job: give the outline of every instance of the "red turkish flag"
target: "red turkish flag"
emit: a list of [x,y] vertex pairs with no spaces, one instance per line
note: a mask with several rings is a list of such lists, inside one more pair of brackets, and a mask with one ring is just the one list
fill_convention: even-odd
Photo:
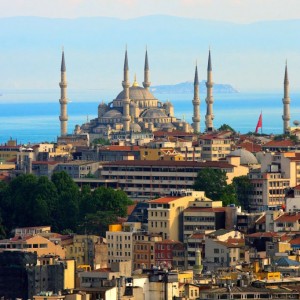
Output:
[[262,112],[260,115],[256,126],[255,133],[258,133],[258,129],[261,128],[262,128]]

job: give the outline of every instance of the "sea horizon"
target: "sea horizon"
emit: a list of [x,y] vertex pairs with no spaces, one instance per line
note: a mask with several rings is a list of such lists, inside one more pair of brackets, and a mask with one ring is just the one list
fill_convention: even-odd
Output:
[[[0,145],[5,143],[11,138],[17,140],[19,144],[24,144],[42,142],[55,142],[60,133],[60,126],[59,119],[60,109],[59,100],[60,94],[59,90],[49,89],[41,90],[35,89],[22,90],[10,89],[2,89],[0,100],[0,119],[2,126],[0,129]],[[263,116],[263,133],[272,134],[279,134],[283,132],[283,124],[282,119],[283,107],[282,100],[283,96],[281,92],[238,92],[240,93],[214,94],[214,127],[218,128],[223,124],[227,124],[234,128],[237,132],[246,133],[250,131],[254,132],[261,111]],[[68,133],[72,133],[76,124],[80,125],[97,116],[97,110],[98,104],[102,102],[109,103],[118,95],[118,92],[98,89],[82,90],[81,89],[75,90],[70,89],[68,95],[70,101],[68,105],[68,113],[69,117],[68,126]],[[172,102],[174,106],[175,116],[179,118],[184,119],[188,122],[192,122],[192,117],[193,109],[192,104],[193,94],[154,94],[155,97],[164,102],[168,100]],[[291,114],[291,119],[290,123],[293,127],[293,121],[300,119],[300,93],[291,93],[291,102],[290,106]],[[200,104],[201,124],[201,132],[205,128],[204,122],[205,118],[206,108],[205,98],[206,94],[200,92],[201,106]]]

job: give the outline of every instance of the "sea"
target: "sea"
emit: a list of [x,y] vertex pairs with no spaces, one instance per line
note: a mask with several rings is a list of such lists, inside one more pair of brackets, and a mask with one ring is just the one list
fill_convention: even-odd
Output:
[[[27,144],[41,142],[55,142],[60,132],[60,127],[59,116],[60,112],[59,97],[60,99],[59,89],[55,90],[17,90],[0,90],[0,144],[4,144],[10,139],[16,139],[19,144]],[[259,116],[262,112],[263,125],[261,133],[272,134],[270,133],[279,134],[283,132],[282,112],[283,114],[282,93],[252,92],[238,92],[240,93],[219,94],[215,93],[213,108],[215,117],[214,122],[214,127],[217,128],[224,124],[228,124],[238,132],[243,133],[254,132]],[[109,91],[98,89],[91,90],[69,90],[68,97],[70,101],[68,105],[68,132],[72,134],[76,124],[80,125],[97,116],[97,106],[103,101],[108,104],[118,95],[118,91]],[[186,120],[188,122],[192,121],[193,108],[192,104],[193,94],[155,94],[155,97],[163,101],[169,100],[173,103],[176,117]],[[291,126],[293,126],[293,122],[300,119],[300,94],[290,94],[291,100],[290,108],[291,112]],[[200,94],[201,102],[201,132],[205,127],[205,116],[206,110],[205,95]]]

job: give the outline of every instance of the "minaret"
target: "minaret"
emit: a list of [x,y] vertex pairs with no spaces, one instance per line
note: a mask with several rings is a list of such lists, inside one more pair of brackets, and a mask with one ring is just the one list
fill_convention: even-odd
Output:
[[208,62],[207,73],[207,80],[206,84],[207,90],[207,95],[206,99],[207,107],[207,111],[205,119],[206,127],[206,131],[212,131],[213,129],[213,121],[214,117],[213,112],[213,101],[214,103],[213,94],[213,88],[212,73],[211,56],[210,49],[209,52]]
[[145,57],[144,74],[144,80],[143,84],[144,88],[148,90],[150,86],[151,82],[149,80],[149,66],[148,61],[147,48],[146,51]]
[[68,101],[67,96],[67,90],[66,71],[65,60],[64,55],[64,51],[62,51],[61,71],[61,81],[59,84],[61,91],[61,97],[59,101],[60,105],[60,115],[59,119],[61,124],[61,136],[63,136],[67,135],[67,123],[68,119],[67,110],[67,105]]
[[130,118],[131,120],[129,113],[130,100],[129,97],[129,89],[130,85],[129,80],[129,71],[127,53],[127,48],[125,53],[124,70],[124,79],[122,83],[122,85],[124,90],[123,109],[123,118],[122,116],[123,124],[123,130],[127,132],[130,131]]
[[199,83],[198,76],[197,63],[195,68],[194,87],[194,97],[192,102],[193,104],[193,128],[195,133],[199,133],[200,131],[200,106],[199,87]]
[[290,117],[290,106],[289,87],[289,82],[288,75],[287,62],[285,67],[284,86],[284,98],[282,99],[283,103],[283,117],[282,115],[283,123],[283,133],[285,134],[289,132],[290,128],[290,123],[289,125]]

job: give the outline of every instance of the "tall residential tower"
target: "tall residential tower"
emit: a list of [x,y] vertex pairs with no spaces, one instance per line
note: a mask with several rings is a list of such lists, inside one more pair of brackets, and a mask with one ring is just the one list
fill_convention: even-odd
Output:
[[289,87],[289,83],[288,74],[287,63],[285,67],[284,86],[284,98],[282,99],[283,103],[283,117],[282,115],[283,123],[283,133],[285,134],[289,132],[290,128],[290,106]]
[[61,124],[61,136],[63,136],[67,135],[67,123],[68,119],[67,110],[68,99],[67,98],[67,89],[66,70],[64,54],[64,51],[62,51],[61,71],[61,81],[59,84],[61,91],[61,97],[59,101],[60,103],[60,115],[59,119]]

